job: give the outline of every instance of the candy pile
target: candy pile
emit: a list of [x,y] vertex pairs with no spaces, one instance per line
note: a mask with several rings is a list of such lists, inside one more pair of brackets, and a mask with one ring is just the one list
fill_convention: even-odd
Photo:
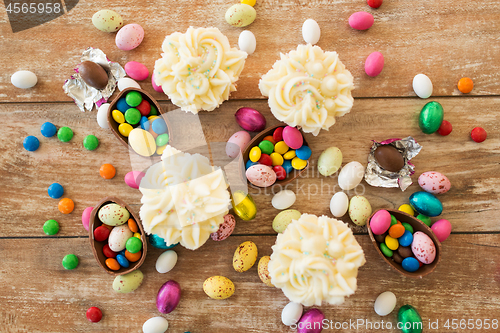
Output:
[[[49,122],[45,122],[41,127],[41,132],[42,136],[49,138],[57,134],[57,138],[62,142],[69,142],[73,138],[74,134],[71,128],[65,126],[58,129],[54,124]],[[34,136],[27,136],[23,141],[23,147],[28,151],[35,151],[40,147],[40,142],[38,138]],[[83,143],[84,148],[90,151],[97,149],[99,142],[98,138],[93,135],[89,135],[84,138]]]

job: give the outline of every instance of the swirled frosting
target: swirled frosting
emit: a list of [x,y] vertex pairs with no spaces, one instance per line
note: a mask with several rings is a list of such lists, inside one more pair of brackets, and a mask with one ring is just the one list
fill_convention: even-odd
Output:
[[176,32],[166,37],[162,45],[162,57],[156,61],[154,69],[154,78],[156,85],[161,86],[172,102],[186,112],[197,113],[201,110],[212,111],[228,98],[231,91],[236,91],[235,83],[243,69],[247,53],[231,47],[227,38],[216,28],[195,28],[191,27],[184,33]]
[[324,216],[319,217],[308,214],[302,214],[298,220],[293,220],[282,234],[278,234],[276,243],[272,248],[273,252],[268,266],[272,284],[281,289],[290,300],[308,306],[316,305],[320,306],[323,300],[330,304],[340,304],[344,302],[344,298],[354,293],[357,287],[357,278],[358,268],[366,262],[363,251],[346,224],[341,221]]
[[155,164],[150,167],[141,181],[139,189],[142,194],[140,216],[146,234],[155,234],[165,239],[166,245],[172,245],[178,243],[193,251],[205,243],[211,233],[215,232],[224,221],[224,217],[228,212],[230,197],[222,170],[211,166],[207,158],[198,154],[191,155],[177,150],[170,146],[166,146],[162,156],[162,161]]
[[311,133],[316,136],[321,129],[328,130],[335,122],[335,116],[342,116],[350,111],[354,102],[350,92],[354,89],[353,77],[340,60],[336,52],[324,52],[320,47],[309,45],[299,45],[297,49],[292,51],[285,55],[281,53],[281,59],[275,62],[271,70],[260,79],[259,86],[262,95],[269,97],[268,101],[271,111],[277,119],[286,123],[290,126],[300,126],[304,132]]

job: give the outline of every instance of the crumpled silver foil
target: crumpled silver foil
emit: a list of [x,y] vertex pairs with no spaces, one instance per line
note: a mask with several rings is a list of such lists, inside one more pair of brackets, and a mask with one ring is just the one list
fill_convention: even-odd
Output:
[[[368,184],[372,186],[389,188],[398,187],[403,191],[413,183],[410,176],[414,174],[414,165],[409,161],[419,153],[422,148],[413,137],[410,136],[403,139],[390,139],[380,142],[374,141],[368,156],[368,165],[365,171],[365,179]],[[396,148],[403,156],[405,164],[403,168],[397,172],[388,171],[380,167],[374,156],[374,152],[379,146],[388,144]]]
[[70,79],[65,81],[63,88],[66,94],[72,98],[80,109],[83,112],[92,110],[95,102],[97,107],[107,102],[107,100],[113,93],[117,85],[117,81],[125,76],[125,71],[120,64],[108,60],[102,50],[90,47],[82,53],[81,61],[92,61],[102,66],[108,73],[108,84],[105,89],[99,90],[89,86],[82,80],[77,68],[74,69],[76,73],[72,75]]

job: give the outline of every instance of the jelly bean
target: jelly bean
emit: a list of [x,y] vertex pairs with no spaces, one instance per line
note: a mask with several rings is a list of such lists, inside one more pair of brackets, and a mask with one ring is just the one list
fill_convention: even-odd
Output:
[[135,237],[132,237],[128,239],[126,243],[126,250],[130,252],[131,253],[136,253],[142,250],[142,241],[139,239]]
[[403,204],[397,209],[400,211],[402,211],[412,216],[414,216],[415,213],[413,208],[409,205],[407,204]]
[[27,136],[23,141],[23,147],[28,151],[36,151],[39,147],[40,144],[38,139],[36,137],[32,136]]
[[124,254],[128,261],[132,262],[136,262],[139,261],[142,255],[142,251],[139,251],[135,253],[132,253],[126,250],[125,250]]
[[260,142],[258,146],[263,154],[265,154],[270,155],[274,150],[274,145],[269,141],[265,140],[261,142]]
[[103,254],[108,258],[114,258],[119,254],[111,250],[108,244],[105,244],[103,247]]
[[284,180],[286,178],[287,174],[286,170],[281,165],[277,165],[273,167],[273,169],[276,174],[277,179],[280,180]]
[[373,24],[374,23],[374,19],[373,15],[367,12],[357,12],[352,14],[349,18],[348,22],[350,26],[354,29],[359,30],[366,30],[370,28]]
[[275,166],[280,166],[282,165],[284,161],[283,156],[278,153],[275,152],[271,154],[270,157],[272,161],[272,165]]
[[379,75],[383,69],[384,65],[384,58],[381,52],[374,52],[369,55],[365,61],[365,72],[368,76],[373,77],[375,77]]
[[402,265],[403,269],[409,272],[414,272],[419,269],[420,265],[417,259],[416,259],[412,257],[408,257],[403,260]]
[[288,152],[289,148],[287,144],[283,141],[278,141],[280,142],[277,142],[274,148],[274,152],[275,151],[280,154],[284,154]]
[[157,134],[159,134],[159,135],[167,132],[167,126],[164,119],[160,117],[154,120],[151,126],[153,131]]
[[125,98],[124,99],[123,97],[119,99],[116,105],[116,107],[120,112],[125,113],[131,106],[127,104]]
[[398,249],[399,245],[398,240],[394,238],[388,235],[387,235],[385,239],[385,243],[389,249],[393,250],[393,251]]
[[128,137],[133,129],[133,127],[129,124],[127,123],[123,123],[118,126],[118,130],[121,135],[125,137]]
[[420,214],[417,216],[417,220],[418,219],[428,226],[430,227],[432,223],[431,219],[429,219],[431,218],[422,214]]
[[398,223],[390,227],[389,232],[390,237],[395,238],[399,238],[404,235],[404,234],[406,230],[402,224],[398,224]]
[[150,105],[151,108],[150,113],[149,115],[151,116],[159,114],[158,113],[158,111],[154,105]]
[[305,168],[307,165],[307,161],[301,159],[297,157],[296,157],[292,159],[291,163],[293,168],[297,170],[301,170]]
[[293,171],[293,167],[290,160],[285,160],[283,163],[282,167],[284,168],[287,174],[287,175]]
[[405,230],[403,235],[397,239],[400,245],[405,247],[410,246],[413,241],[413,236],[411,232],[405,229],[403,230]]
[[60,212],[64,214],[68,214],[72,212],[74,208],[74,203],[71,199],[67,198],[63,198],[65,199],[60,200],[58,204],[58,208]]
[[393,251],[387,247],[387,245],[383,243],[380,243],[380,249],[384,256],[388,257],[392,257],[393,255]]
[[93,135],[89,135],[84,138],[83,143],[84,148],[90,151],[96,150],[99,144],[99,141],[97,137]]
[[45,122],[41,127],[41,134],[45,137],[50,137],[54,136],[57,132],[57,129],[55,125],[49,122]]
[[268,135],[270,136],[266,136],[263,140],[264,141],[268,141],[272,143],[274,146],[276,143],[276,142],[273,137],[274,136]]
[[138,110],[139,110],[142,116],[147,116],[149,115],[151,110],[151,106],[149,102],[145,100],[141,100],[143,101],[135,108]]
[[116,260],[121,267],[128,268],[130,264],[129,265],[129,261],[126,258],[126,257],[120,254],[119,253],[116,257]]
[[140,125],[142,129],[148,131],[150,126],[150,123],[147,117],[146,116],[142,116],[140,121]]
[[483,128],[479,127],[475,127],[471,132],[471,136],[472,140],[478,143],[480,143],[486,140],[487,136],[487,133]]
[[125,98],[126,102],[129,106],[134,107],[138,106],[142,101],[143,99],[141,93],[136,91],[131,91],[129,92],[128,92]]
[[156,145],[159,146],[164,146],[168,144],[169,140],[169,135],[166,133],[159,135],[156,139]]
[[57,199],[63,196],[64,192],[64,190],[63,186],[58,183],[52,183],[48,188],[48,194],[51,198],[56,199]]
[[70,270],[74,269],[78,266],[79,262],[79,260],[77,256],[73,254],[69,254],[65,256],[62,261],[62,264],[65,269]]
[[43,230],[46,235],[53,235],[57,234],[59,230],[59,226],[58,222],[52,219],[46,221],[43,226]]
[[275,129],[273,133],[273,138],[276,143],[283,140],[283,135],[282,135],[284,127],[279,127]]
[[113,120],[119,124],[124,123],[125,121],[124,113],[123,113],[118,110],[113,110],[112,112],[112,116]]
[[120,269],[120,265],[116,259],[112,258],[109,258],[105,260],[105,262],[106,266],[110,269],[116,271]]
[[126,122],[132,125],[135,125],[139,123],[141,118],[141,114],[140,111],[135,108],[130,108],[125,112],[124,117]]
[[132,219],[129,219],[127,223],[129,228],[133,233],[137,233],[139,230],[139,229],[136,222]]
[[457,85],[458,89],[461,93],[469,93],[473,90],[473,86],[474,86],[473,82],[470,78],[466,77],[460,79]]
[[444,114],[443,109],[440,103],[433,101],[424,105],[420,113],[419,118],[419,126],[423,133],[427,134],[431,134],[437,131],[442,123]]
[[284,154],[283,155],[284,159],[287,160],[292,160],[295,156],[296,158],[296,155],[295,150],[290,150],[288,151]]
[[86,318],[91,322],[95,323],[99,322],[102,318],[102,312],[99,308],[95,307],[91,307],[87,310],[86,314]]
[[311,156],[312,152],[310,148],[308,146],[304,145],[303,146],[296,150],[295,152],[297,157],[303,160],[308,160]]
[[164,151],[167,146],[168,145],[163,145],[165,146],[161,146],[157,147],[156,153],[159,155],[162,155]]
[[258,162],[253,162],[249,159],[246,163],[246,169],[247,169],[252,166],[258,164]]
[[110,234],[110,230],[106,227],[103,225],[101,225],[94,230],[94,240],[99,241],[104,241],[108,238]]
[[405,222],[404,222],[401,224],[405,227],[405,231],[406,230],[413,234],[414,230],[412,226],[409,224]]
[[107,179],[112,179],[116,174],[116,170],[113,165],[109,164],[103,164],[100,168],[99,172],[102,178]]
[[440,126],[437,131],[439,135],[445,136],[449,135],[452,131],[452,125],[449,121],[445,120],[443,120]]
[[266,154],[261,154],[261,156],[258,162],[258,163],[269,166],[272,166],[272,160],[270,156]]
[[391,215],[391,221],[390,226],[392,226],[398,223],[397,218],[396,220],[395,216]]

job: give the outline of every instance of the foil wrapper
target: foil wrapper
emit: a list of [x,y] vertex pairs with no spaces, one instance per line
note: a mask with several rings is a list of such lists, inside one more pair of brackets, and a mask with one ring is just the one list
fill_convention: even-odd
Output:
[[[374,141],[368,156],[368,165],[365,172],[365,180],[370,186],[391,188],[398,187],[403,191],[413,183],[410,176],[414,174],[414,165],[409,161],[419,153],[422,148],[413,137],[410,136],[403,139],[390,139],[380,142]],[[374,156],[375,150],[382,145],[390,145],[396,148],[403,156],[405,164],[403,168],[397,172],[388,171],[380,167]]]
[[125,71],[120,64],[110,61],[106,56],[102,50],[90,47],[82,53],[81,61],[92,61],[102,66],[108,74],[108,83],[105,89],[99,90],[89,86],[85,83],[78,72],[78,68],[74,68],[76,73],[72,75],[70,79],[66,80],[63,86],[65,93],[73,99],[82,112],[93,110],[94,103],[98,107],[107,101],[109,97],[113,94],[117,84],[117,81],[125,76]]

